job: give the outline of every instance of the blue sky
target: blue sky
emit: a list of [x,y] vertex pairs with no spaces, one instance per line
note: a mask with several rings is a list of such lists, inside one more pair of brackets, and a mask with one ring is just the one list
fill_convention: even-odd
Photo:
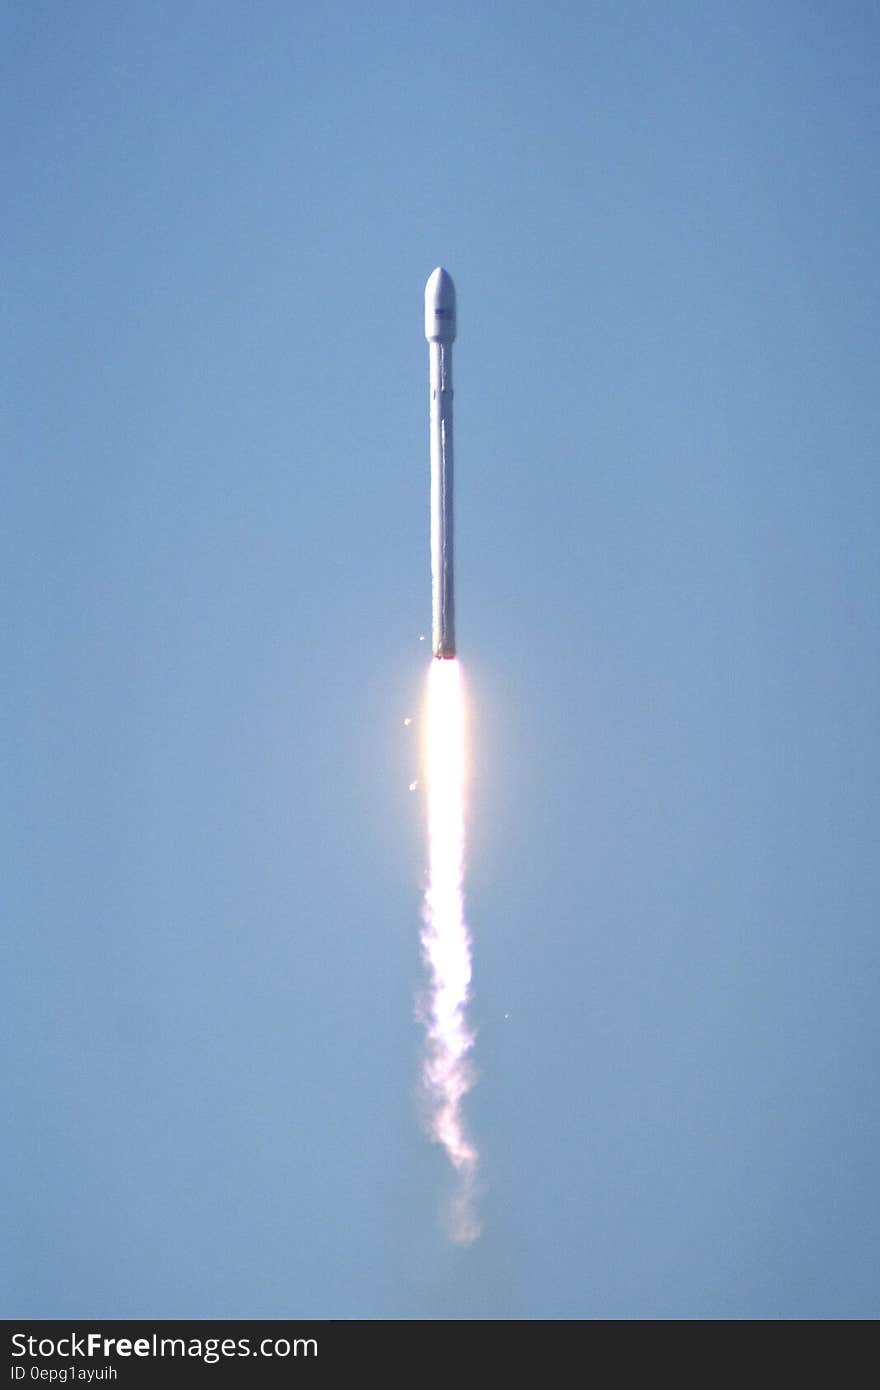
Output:
[[[30,1],[5,5],[2,19],[6,293],[3,545],[7,1148],[1,1172],[9,1222],[2,1302],[7,1317],[874,1317],[878,1310],[878,595],[878,15],[873,4],[574,3],[424,6]],[[418,935],[425,852],[417,738],[430,622],[424,279],[441,262],[456,279],[457,621],[473,723],[468,882],[480,1079],[467,1113],[484,1154],[483,1237],[467,1251],[444,1237],[445,1162],[418,1127]]]

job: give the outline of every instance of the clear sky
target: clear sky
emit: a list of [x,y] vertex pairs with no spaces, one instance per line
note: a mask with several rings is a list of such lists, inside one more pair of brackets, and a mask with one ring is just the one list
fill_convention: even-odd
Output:
[[[3,810],[6,1253],[2,1310],[7,1316],[662,1317],[853,1317],[880,1312],[878,820],[880,549],[878,322],[880,16],[874,3],[749,2],[352,4],[227,0],[8,0],[1,14],[4,219]],[[475,941],[478,1082],[467,1115],[484,1155],[483,1237],[468,1251],[449,1246],[442,1225],[447,1166],[418,1126],[418,937],[425,858],[418,733],[430,624],[424,280],[441,262],[456,280],[457,620],[473,723],[467,907]]]

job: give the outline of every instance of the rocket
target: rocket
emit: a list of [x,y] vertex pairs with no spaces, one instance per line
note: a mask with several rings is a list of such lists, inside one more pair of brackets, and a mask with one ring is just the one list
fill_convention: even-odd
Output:
[[452,345],[456,335],[456,299],[453,281],[445,269],[438,267],[431,274],[425,287],[425,333],[429,346],[430,509],[431,572],[432,576],[432,650],[434,658],[447,659],[455,657],[453,545],[453,504]]

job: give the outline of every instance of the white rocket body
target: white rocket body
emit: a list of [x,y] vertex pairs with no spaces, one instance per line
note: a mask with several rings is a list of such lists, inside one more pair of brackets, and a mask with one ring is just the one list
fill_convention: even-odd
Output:
[[447,659],[455,656],[453,539],[453,505],[452,344],[456,335],[456,301],[453,280],[443,268],[437,267],[428,279],[425,291],[425,332],[429,345],[430,390],[429,409],[430,433],[430,515],[432,594],[432,650],[435,658]]

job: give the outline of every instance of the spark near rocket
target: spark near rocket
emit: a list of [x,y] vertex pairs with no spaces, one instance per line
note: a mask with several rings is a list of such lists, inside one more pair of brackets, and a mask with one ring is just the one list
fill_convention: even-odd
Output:
[[429,345],[430,391],[430,516],[432,595],[432,651],[435,658],[447,659],[455,657],[453,543],[453,503],[452,344],[456,335],[456,299],[453,281],[445,269],[438,267],[430,275],[425,288],[425,332]]

